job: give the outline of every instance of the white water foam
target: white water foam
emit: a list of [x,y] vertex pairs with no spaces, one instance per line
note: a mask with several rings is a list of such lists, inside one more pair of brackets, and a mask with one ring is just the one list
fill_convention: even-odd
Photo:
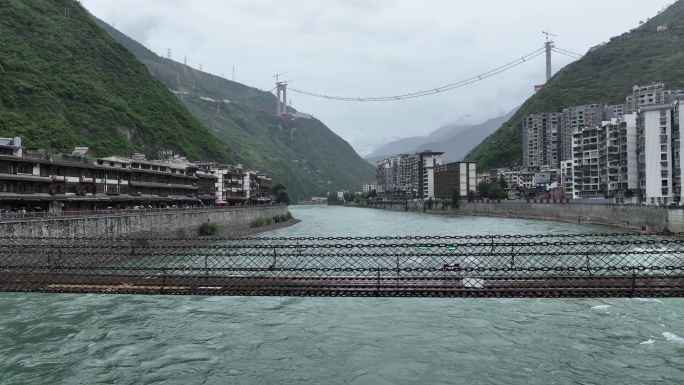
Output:
[[672,333],[668,332],[665,332],[661,334],[666,338],[666,340],[673,342],[684,343],[684,338],[678,336]]
[[663,301],[658,299],[644,298],[635,298],[635,300],[642,302],[652,302],[663,303]]
[[655,341],[653,339],[649,339],[649,340],[641,342],[640,345],[649,345],[654,344]]
[[610,305],[597,305],[592,307],[591,308],[591,309],[600,310],[604,310],[610,307]]

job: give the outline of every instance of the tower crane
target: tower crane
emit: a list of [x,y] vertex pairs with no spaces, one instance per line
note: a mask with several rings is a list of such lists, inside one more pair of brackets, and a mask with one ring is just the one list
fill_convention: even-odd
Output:
[[542,31],[542,33],[546,35],[546,40],[549,41],[549,36],[557,37],[558,36],[550,33],[551,32],[546,31]]
[[279,76],[286,74],[288,72],[283,73],[279,73],[272,76],[276,78],[276,82],[280,81],[279,80]]

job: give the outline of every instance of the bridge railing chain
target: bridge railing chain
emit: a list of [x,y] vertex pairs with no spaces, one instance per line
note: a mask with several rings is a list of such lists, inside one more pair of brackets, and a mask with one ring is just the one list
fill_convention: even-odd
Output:
[[616,234],[508,235],[480,236],[374,237],[221,238],[154,239],[140,238],[0,238],[0,291],[242,295],[406,296],[586,297],[605,296],[682,296],[684,292],[684,234]]

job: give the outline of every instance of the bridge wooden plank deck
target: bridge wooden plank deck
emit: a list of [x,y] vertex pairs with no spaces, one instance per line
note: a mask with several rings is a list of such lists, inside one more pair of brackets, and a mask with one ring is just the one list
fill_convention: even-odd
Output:
[[258,276],[180,275],[164,274],[149,275],[129,274],[80,274],[16,272],[0,271],[0,291],[11,292],[97,293],[118,294],[143,294],[210,295],[359,296],[427,297],[684,297],[684,275],[558,276],[532,277],[442,276],[420,277],[394,276],[368,277]]
[[684,297],[684,234],[623,234],[575,234],[412,237],[348,237],[139,239],[61,238],[0,238],[0,292],[20,292],[214,295],[312,296],[450,297]]

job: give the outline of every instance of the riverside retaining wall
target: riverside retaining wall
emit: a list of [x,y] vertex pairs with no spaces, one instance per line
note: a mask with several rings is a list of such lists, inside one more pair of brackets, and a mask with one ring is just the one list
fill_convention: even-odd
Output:
[[[585,224],[594,224],[639,231],[658,232],[668,231],[677,232],[684,232],[684,210],[657,206],[635,205],[589,204],[551,204],[517,203],[513,204],[499,203],[471,203],[463,202],[456,213],[476,216],[480,215],[489,216],[546,220]],[[425,202],[369,202],[367,207],[400,211],[453,212],[450,207],[442,207],[440,203],[433,202],[431,209],[425,209]]]
[[269,205],[238,208],[232,208],[228,210],[217,210],[159,213],[147,213],[135,215],[115,215],[57,219],[10,220],[0,223],[0,237],[118,237],[142,235],[153,236],[182,237],[196,235],[201,224],[207,222],[215,222],[218,226],[219,234],[228,234],[232,231],[242,230],[250,227],[251,223],[258,218],[271,218],[276,215],[287,214],[287,205]]

